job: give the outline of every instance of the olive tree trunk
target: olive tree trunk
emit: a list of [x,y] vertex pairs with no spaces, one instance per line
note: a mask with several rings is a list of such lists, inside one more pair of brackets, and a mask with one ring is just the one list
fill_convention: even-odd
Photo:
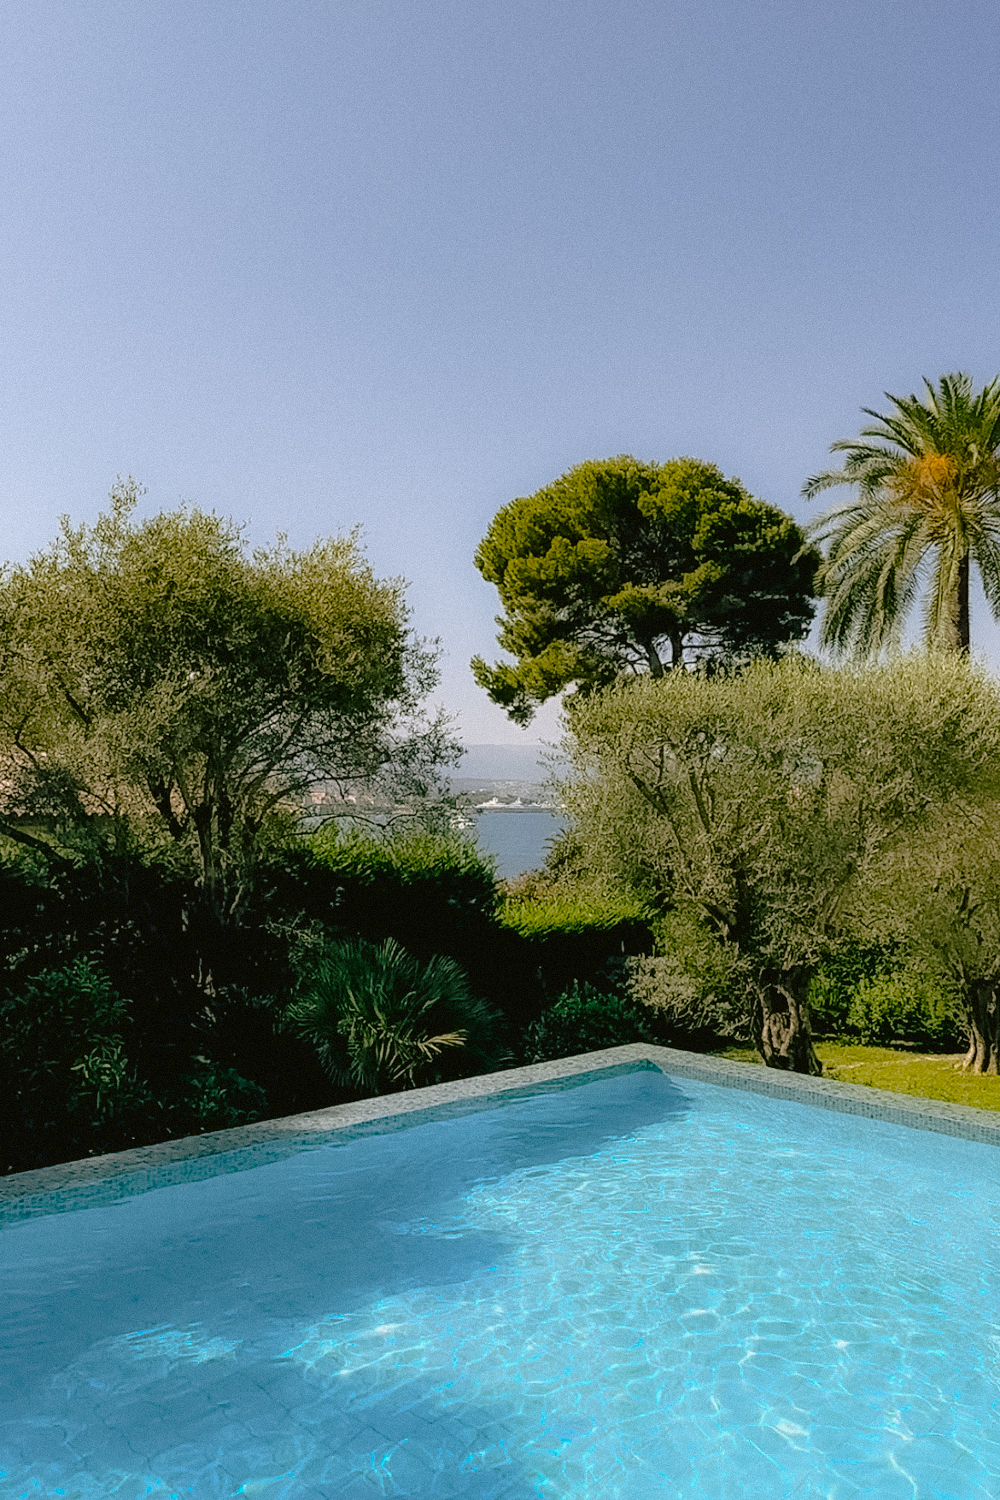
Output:
[[823,1066],[814,1050],[809,1010],[804,998],[804,984],[784,978],[761,986],[754,1016],[754,1040],[765,1066],[819,1077]]
[[961,1065],[963,1070],[971,1073],[997,1075],[1000,1070],[1000,1003],[996,984],[990,980],[975,980],[968,985],[964,994],[966,1017],[970,1033],[969,1049]]

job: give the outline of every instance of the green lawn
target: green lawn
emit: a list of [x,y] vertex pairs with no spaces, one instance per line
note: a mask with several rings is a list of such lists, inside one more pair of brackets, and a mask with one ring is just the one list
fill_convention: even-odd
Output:
[[[826,1041],[816,1043],[816,1050],[822,1062],[825,1077],[923,1097],[965,1104],[1000,1111],[1000,1077],[970,1076],[955,1070],[962,1055],[924,1054],[890,1048]],[[748,1062],[761,1062],[755,1050],[749,1047],[731,1047],[717,1055]]]

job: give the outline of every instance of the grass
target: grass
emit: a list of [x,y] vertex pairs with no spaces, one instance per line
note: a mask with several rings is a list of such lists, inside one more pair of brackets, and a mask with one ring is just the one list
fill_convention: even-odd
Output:
[[[990,1110],[1000,1110],[1000,1077],[967,1075],[955,1069],[964,1054],[923,1054],[905,1050],[833,1041],[821,1041],[815,1044],[825,1077],[907,1094],[969,1105]],[[729,1047],[717,1055],[741,1061],[760,1062],[759,1054],[751,1047]]]

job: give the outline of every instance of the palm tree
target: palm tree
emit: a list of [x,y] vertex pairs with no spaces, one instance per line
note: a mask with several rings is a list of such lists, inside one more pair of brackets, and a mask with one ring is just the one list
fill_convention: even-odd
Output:
[[971,563],[976,562],[993,615],[1000,615],[1000,376],[974,394],[971,377],[961,373],[942,376],[936,387],[925,379],[926,398],[886,396],[894,408],[888,415],[864,408],[875,423],[862,429],[860,438],[832,443],[831,451],[847,454],[843,467],[810,477],[802,491],[807,499],[834,485],[854,485],[855,497],[820,516],[810,532],[828,547],[818,578],[825,601],[820,643],[839,653],[851,651],[870,657],[897,640],[915,598],[926,589],[925,643],[932,648],[966,652],[970,647],[969,596]]
[[[465,974],[451,958],[435,955],[425,966],[390,938],[378,946],[360,939],[329,943],[316,954],[300,1000],[285,1013],[288,1026],[316,1046],[321,1065],[334,1082],[368,1095],[440,1081],[443,1076],[487,1070],[492,1060],[495,1017],[484,1002],[471,995]],[[442,1052],[462,1048],[462,1056],[449,1065]]]

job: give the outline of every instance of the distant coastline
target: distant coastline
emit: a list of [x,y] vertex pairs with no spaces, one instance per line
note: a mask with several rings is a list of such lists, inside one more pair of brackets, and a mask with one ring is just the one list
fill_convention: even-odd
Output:
[[519,814],[558,814],[559,806],[550,782],[555,754],[548,746],[539,745],[469,745],[454,774],[448,777],[449,788],[463,809],[476,814],[514,813]]
[[529,814],[543,812],[551,814],[559,810],[555,803],[539,801],[523,802],[520,798],[512,802],[507,802],[495,797],[487,801],[473,805],[476,812],[484,814],[500,812]]
[[460,807],[471,812],[482,813],[507,812],[517,813],[558,812],[558,805],[549,788],[542,783],[519,780],[482,778],[475,780],[463,778],[449,778],[449,787]]

